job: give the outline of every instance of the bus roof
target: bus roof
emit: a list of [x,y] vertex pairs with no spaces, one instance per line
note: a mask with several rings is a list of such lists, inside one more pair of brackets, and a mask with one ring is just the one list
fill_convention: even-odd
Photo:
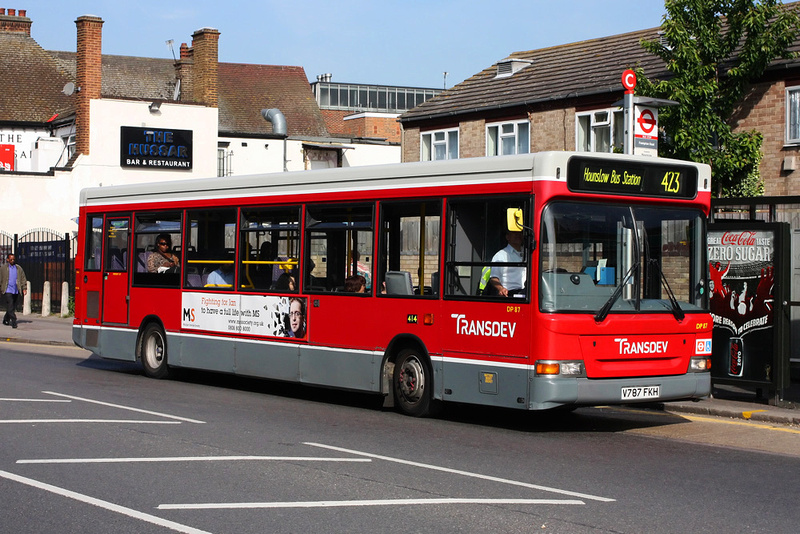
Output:
[[[244,197],[263,195],[269,196],[408,188],[489,183],[531,182],[535,180],[566,180],[566,164],[570,157],[578,155],[585,158],[614,159],[629,161],[654,162],[656,158],[615,154],[580,152],[541,152],[513,156],[470,158],[430,162],[417,162],[368,166],[193,179],[187,179],[87,188],[80,191],[80,206],[91,206],[128,203],[147,203]],[[658,162],[707,167],[700,170],[700,188],[704,191],[702,176],[710,176],[710,168],[705,164],[663,159]],[[560,174],[555,173],[557,168],[565,169]]]

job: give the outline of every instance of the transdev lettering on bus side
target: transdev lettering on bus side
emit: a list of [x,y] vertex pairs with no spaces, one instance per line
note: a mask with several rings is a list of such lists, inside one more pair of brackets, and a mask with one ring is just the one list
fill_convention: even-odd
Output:
[[489,337],[496,337],[513,338],[517,326],[515,322],[492,321],[468,320],[464,314],[451,314],[452,318],[456,319],[456,335],[471,335]]

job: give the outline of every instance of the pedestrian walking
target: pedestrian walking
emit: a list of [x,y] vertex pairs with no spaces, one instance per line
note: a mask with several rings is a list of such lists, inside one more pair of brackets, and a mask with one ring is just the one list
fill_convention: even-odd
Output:
[[17,328],[16,306],[18,298],[21,294],[23,298],[27,291],[27,279],[23,269],[16,263],[14,253],[9,253],[6,259],[6,263],[0,266],[0,293],[5,301],[6,305],[6,312],[3,318],[3,325],[9,325],[13,328]]

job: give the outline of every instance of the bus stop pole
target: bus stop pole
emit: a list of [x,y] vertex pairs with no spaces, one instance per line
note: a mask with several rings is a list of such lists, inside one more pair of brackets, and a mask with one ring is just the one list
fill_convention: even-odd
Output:
[[634,155],[634,91],[636,84],[636,75],[634,71],[627,69],[622,73],[622,84],[625,89],[623,102],[624,120],[624,154],[630,155]]
[[633,132],[634,126],[634,110],[633,93],[625,93],[624,100],[624,122],[625,126],[624,147],[624,153],[628,155],[634,155],[634,136]]

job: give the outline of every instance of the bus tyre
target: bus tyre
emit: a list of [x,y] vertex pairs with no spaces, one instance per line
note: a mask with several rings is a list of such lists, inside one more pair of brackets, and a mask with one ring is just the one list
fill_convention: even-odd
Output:
[[166,338],[162,328],[159,325],[151,323],[144,330],[140,338],[139,345],[138,356],[140,359],[145,373],[148,377],[161,379],[169,376],[170,370],[168,364]]
[[407,415],[418,417],[423,417],[430,414],[432,401],[432,371],[426,359],[413,349],[404,349],[398,355],[394,369],[393,386],[395,402],[401,412]]

